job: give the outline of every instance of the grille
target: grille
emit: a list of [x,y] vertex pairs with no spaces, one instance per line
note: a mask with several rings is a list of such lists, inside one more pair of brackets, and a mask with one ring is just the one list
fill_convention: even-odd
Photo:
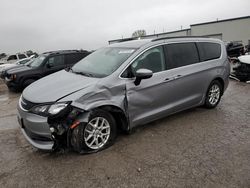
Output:
[[28,110],[29,110],[36,105],[37,105],[37,103],[33,103],[27,100],[22,97],[20,103],[22,104],[20,104],[23,109]]

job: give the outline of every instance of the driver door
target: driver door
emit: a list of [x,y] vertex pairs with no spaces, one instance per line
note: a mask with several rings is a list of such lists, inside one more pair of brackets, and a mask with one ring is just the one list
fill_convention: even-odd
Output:
[[53,56],[48,58],[47,63],[46,61],[44,69],[44,73],[43,77],[44,76],[51,74],[60,70],[64,69],[65,67],[64,55],[56,55],[58,56]]
[[166,74],[166,67],[163,48],[162,46],[158,46],[150,49],[137,58],[126,71],[131,71],[131,77],[134,77],[136,71],[142,68],[151,70],[153,72],[153,76],[148,79],[142,80],[140,84],[136,86],[134,82],[135,79],[128,79],[126,85],[127,91],[128,111],[132,127],[138,124],[143,124],[150,121],[158,118],[161,114],[162,109],[166,103],[166,89],[162,86],[166,83],[163,82]]

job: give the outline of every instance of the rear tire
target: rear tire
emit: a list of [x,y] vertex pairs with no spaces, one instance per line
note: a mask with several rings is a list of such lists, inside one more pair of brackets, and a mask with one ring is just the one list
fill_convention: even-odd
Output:
[[117,130],[115,120],[111,114],[105,111],[101,110],[96,110],[91,113],[88,123],[82,123],[73,130],[71,138],[71,144],[74,150],[80,153],[92,153],[97,152],[106,148],[112,145],[114,142],[117,135]]
[[217,80],[213,80],[215,81],[212,81],[208,88],[206,95],[205,102],[204,106],[209,109],[215,108],[218,104],[219,103],[223,92],[222,89],[222,84]]

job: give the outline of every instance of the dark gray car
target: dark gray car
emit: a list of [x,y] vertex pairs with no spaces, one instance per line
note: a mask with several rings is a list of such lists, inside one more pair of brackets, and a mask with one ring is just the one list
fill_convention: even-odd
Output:
[[203,105],[208,108],[216,107],[228,85],[229,72],[230,68],[224,43],[218,39],[200,38],[164,38],[166,39],[138,40],[114,44],[96,51],[79,62],[68,71],[63,70],[34,82],[24,90],[20,98],[18,108],[18,119],[23,133],[26,138],[34,147],[45,150],[54,150],[60,148],[72,148],[79,152],[96,152],[109,146],[114,142],[118,129],[129,132],[132,128],[189,108]]

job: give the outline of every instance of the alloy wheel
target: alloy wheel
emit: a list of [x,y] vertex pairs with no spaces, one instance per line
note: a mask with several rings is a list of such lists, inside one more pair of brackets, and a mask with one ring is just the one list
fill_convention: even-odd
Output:
[[212,86],[209,91],[208,96],[209,103],[212,105],[214,105],[219,101],[220,97],[220,87],[216,84],[212,85]]
[[95,117],[87,124],[84,130],[84,140],[86,145],[90,148],[96,150],[94,149],[99,149],[104,146],[107,142],[110,136],[110,125],[106,118],[100,117]]

